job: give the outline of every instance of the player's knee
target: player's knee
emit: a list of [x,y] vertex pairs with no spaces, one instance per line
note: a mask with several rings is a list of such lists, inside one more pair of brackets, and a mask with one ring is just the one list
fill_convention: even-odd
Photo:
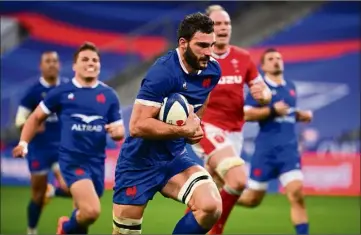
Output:
[[265,192],[266,191],[257,191],[250,189],[248,189],[244,191],[240,198],[239,198],[237,203],[242,206],[250,208],[254,208],[258,207],[261,203],[263,199]]
[[302,190],[302,184],[298,184],[297,186],[293,187],[291,187],[293,188],[288,190],[288,198],[290,202],[290,203],[295,204],[302,204],[304,200],[304,198]]
[[100,205],[87,205],[85,206],[81,206],[83,207],[79,208],[82,218],[88,222],[88,223],[92,223],[96,221],[100,214],[101,210]]
[[40,205],[41,204],[43,203],[45,197],[45,193],[41,191],[36,191],[32,193],[32,197],[31,197],[34,202]]
[[242,191],[246,186],[246,176],[242,168],[243,163],[245,162],[240,158],[236,157],[232,157],[230,158],[226,158],[217,165],[216,171],[218,174],[232,190],[238,191]]
[[197,203],[197,208],[196,210],[200,217],[202,221],[206,221],[209,223],[214,223],[218,220],[222,213],[222,202],[220,197],[218,198],[219,197],[212,198],[214,197],[209,197],[208,199],[204,198],[198,205]]
[[131,219],[123,217],[117,217],[113,215],[113,234],[141,234],[142,218],[140,219]]

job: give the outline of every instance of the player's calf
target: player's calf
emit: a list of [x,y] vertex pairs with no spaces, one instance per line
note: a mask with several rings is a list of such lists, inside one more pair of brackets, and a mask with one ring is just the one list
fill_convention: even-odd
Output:
[[303,184],[301,180],[296,180],[289,182],[285,187],[287,197],[290,203],[290,207],[291,221],[293,222],[297,234],[308,234],[309,227],[308,222],[308,218],[305,204],[304,197],[302,192]]
[[44,203],[45,194],[47,187],[47,176],[46,172],[40,172],[36,173],[32,173],[31,178],[31,199],[29,203],[27,208],[28,228],[28,234],[37,234],[37,232],[36,228],[40,218],[41,213]]
[[221,199],[222,197],[223,212],[220,218],[214,226],[210,232],[210,234],[223,234],[223,229],[229,216],[239,197],[246,186],[246,182],[247,178],[245,173],[243,169],[244,162],[241,158],[237,156],[233,147],[229,145],[221,149],[214,152],[208,162],[209,167],[214,170],[219,177],[223,180],[224,184],[220,191]]
[[74,233],[83,234],[87,233],[88,226],[95,222],[99,216],[101,210],[100,201],[98,196],[94,188],[93,182],[89,179],[80,179],[72,184],[70,187],[70,190],[77,208],[73,212],[68,222],[63,223],[62,231],[66,234],[70,234]]

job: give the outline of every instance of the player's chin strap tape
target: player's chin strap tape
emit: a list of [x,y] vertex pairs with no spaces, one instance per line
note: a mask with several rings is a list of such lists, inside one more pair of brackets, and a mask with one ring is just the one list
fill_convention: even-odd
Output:
[[135,219],[121,218],[117,218],[117,217],[113,215],[113,230],[119,234],[141,234],[141,230],[142,218],[140,219]]
[[219,176],[223,179],[228,171],[230,169],[234,167],[240,166],[244,164],[244,160],[238,157],[229,157],[227,158],[226,158],[219,163],[215,170]]
[[193,193],[196,188],[201,185],[209,182],[214,183],[210,175],[206,172],[197,172],[193,174],[189,177],[189,178],[185,183],[178,194],[178,200],[184,203],[184,204],[188,204],[189,200],[190,200]]

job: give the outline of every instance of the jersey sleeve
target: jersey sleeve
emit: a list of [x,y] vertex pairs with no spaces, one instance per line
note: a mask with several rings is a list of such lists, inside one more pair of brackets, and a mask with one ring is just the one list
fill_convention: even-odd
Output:
[[245,80],[248,86],[254,83],[257,83],[258,81],[262,81],[262,77],[259,72],[254,62],[250,59],[249,65],[248,67],[246,76],[246,80]]
[[32,95],[32,90],[31,88],[27,90],[25,94],[21,99],[17,111],[15,119],[15,125],[18,127],[22,126],[25,122],[31,113],[36,107],[38,104],[34,95],[33,93]]
[[49,92],[43,101],[41,101],[39,105],[44,112],[45,113],[49,115],[52,113],[55,113],[59,111],[61,102],[61,98],[62,90],[60,87],[57,87],[55,88]]
[[121,112],[120,103],[118,95],[112,90],[111,94],[112,96],[112,100],[108,113],[108,123],[111,124],[109,123],[123,124],[123,122]]
[[259,103],[254,99],[250,93],[248,93],[245,99],[244,108],[243,107],[244,111],[246,111],[251,108],[258,107],[260,107]]
[[142,82],[141,87],[136,99],[136,103],[142,104],[143,105],[156,107],[160,107],[165,97],[166,97],[171,93],[173,80],[172,81],[172,76],[170,72],[167,68],[162,65],[155,64],[148,72]]
[[33,95],[33,89],[31,88],[29,89],[28,89],[23,97],[21,98],[19,106],[28,110],[31,112],[32,111],[36,108],[38,104],[36,98],[34,93]]

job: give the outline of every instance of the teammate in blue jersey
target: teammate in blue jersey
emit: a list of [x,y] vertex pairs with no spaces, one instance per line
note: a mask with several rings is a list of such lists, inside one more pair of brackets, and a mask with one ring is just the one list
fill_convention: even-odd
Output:
[[[217,187],[206,170],[189,157],[185,148],[186,142],[193,143],[198,143],[203,136],[200,122],[209,94],[219,81],[221,74],[219,63],[210,57],[215,40],[213,21],[204,14],[198,13],[187,16],[181,23],[178,30],[178,47],[158,59],[148,71],[142,83],[134,105],[130,122],[130,134],[123,144],[116,168],[113,201],[113,234],[140,234],[143,214],[148,203],[158,191],[165,196],[186,204],[192,209],[175,226],[173,234],[206,234],[219,217],[222,209],[221,199]],[[179,93],[185,96],[192,107],[186,123],[182,126],[170,125],[158,120],[157,117],[164,98],[172,93]]]
[[13,151],[13,155],[17,157],[23,156],[27,153],[28,144],[33,138],[36,132],[47,117],[53,113],[57,114],[61,123],[61,137],[59,150],[59,163],[61,172],[72,195],[76,208],[70,217],[61,217],[58,222],[58,229],[57,234],[85,234],[89,225],[97,219],[100,213],[100,197],[103,193],[104,187],[104,181],[106,137],[107,133],[115,140],[120,140],[124,134],[123,122],[121,118],[119,99],[113,89],[98,81],[98,77],[100,70],[100,60],[97,48],[92,43],[85,43],[76,52],[74,56],[73,68],[75,75],[71,82],[61,85],[50,92],[26,121],[23,128],[19,144]]
[[291,207],[291,219],[294,225],[297,234],[308,234],[308,219],[302,192],[303,184],[303,175],[301,169],[301,165],[296,132],[295,130],[296,122],[310,122],[312,119],[312,112],[297,109],[296,88],[292,82],[283,78],[283,62],[281,54],[276,50],[271,48],[265,51],[261,59],[262,69],[265,74],[265,81],[273,93],[271,103],[267,106],[261,106],[250,96],[247,97],[244,109],[246,121],[254,121],[259,123],[260,130],[255,140],[255,151],[251,161],[250,178],[248,182],[248,188],[241,196],[238,202],[242,205],[248,207],[255,207],[260,204],[267,190],[267,182],[272,179],[278,178],[284,188]]
[[[58,162],[58,153],[57,149],[60,141],[60,125],[55,114],[46,119],[46,121],[40,126],[34,139],[28,148],[27,160],[29,169],[31,176],[31,199],[27,208],[28,229],[27,234],[37,234],[37,226],[43,206],[47,201],[50,196],[70,197],[70,194],[60,173]],[[28,88],[20,101],[16,116],[15,124],[18,128],[22,128],[26,120],[44,98],[50,91],[61,83],[65,82],[65,79],[59,78],[59,72],[60,64],[58,54],[53,51],[49,51],[42,54],[40,64],[41,78]],[[47,184],[49,171],[53,171],[59,183],[59,187],[56,188],[50,184]]]

